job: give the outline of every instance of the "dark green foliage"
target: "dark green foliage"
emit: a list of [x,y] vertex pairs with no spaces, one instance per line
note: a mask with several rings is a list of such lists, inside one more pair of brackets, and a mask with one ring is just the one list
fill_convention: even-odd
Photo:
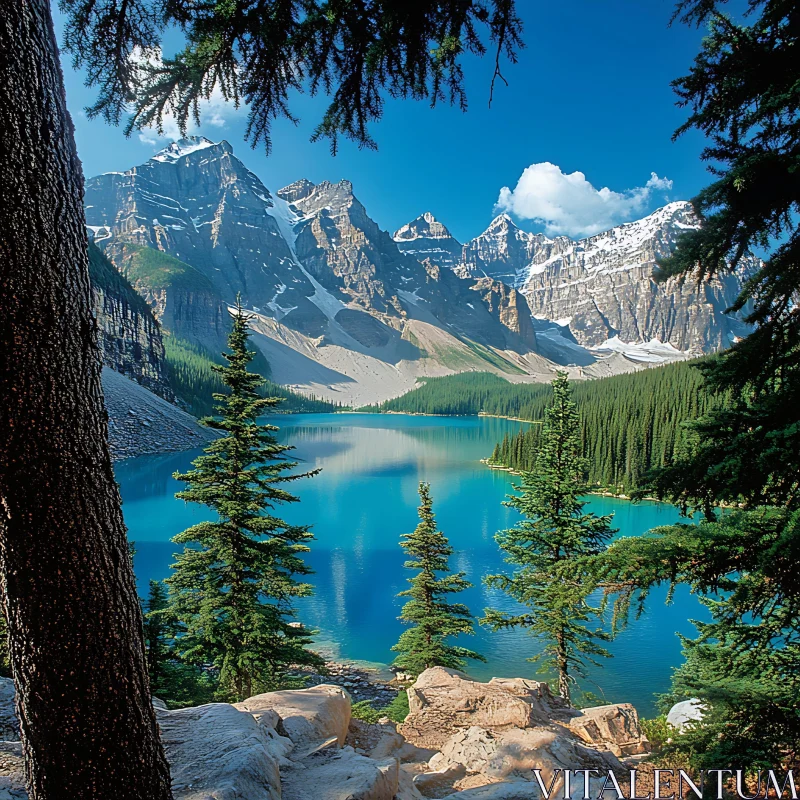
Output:
[[524,517],[515,527],[498,533],[496,538],[509,563],[516,568],[513,573],[486,576],[487,586],[501,589],[519,603],[529,607],[525,613],[517,614],[488,609],[482,622],[495,630],[521,626],[545,645],[542,653],[532,658],[557,674],[559,694],[568,701],[575,675],[584,675],[586,663],[596,664],[596,658],[610,655],[599,643],[610,638],[600,627],[589,627],[593,619],[598,626],[597,610],[589,605],[588,596],[596,585],[582,572],[571,568],[572,562],[599,554],[604,550],[613,533],[610,516],[598,517],[585,511],[580,496],[585,490],[582,478],[584,469],[580,455],[579,418],[566,375],[560,372],[553,382],[553,399],[545,414],[536,472],[524,472],[518,493],[506,502]]
[[[582,456],[587,466],[587,481],[590,486],[629,492],[647,483],[645,477],[649,470],[666,465],[682,454],[691,453],[692,436],[683,426],[684,420],[698,417],[717,407],[725,408],[731,402],[729,393],[704,390],[702,374],[694,367],[706,363],[705,359],[648,369],[640,372],[573,384],[573,394],[580,416],[579,426]],[[552,398],[552,386],[543,384],[512,384],[495,375],[487,373],[468,373],[460,375],[426,379],[422,386],[400,397],[386,402],[378,410],[441,414],[486,414],[541,421]],[[536,424],[499,444],[489,461],[519,471],[532,470],[535,464],[541,425]]]
[[167,581],[170,592],[170,612],[183,628],[175,643],[175,649],[186,662],[198,665],[212,664],[219,676],[220,696],[241,700],[255,693],[280,687],[291,665],[323,668],[324,660],[309,650],[310,632],[295,619],[294,599],[311,594],[311,586],[298,580],[311,572],[302,558],[313,538],[307,527],[288,524],[273,514],[277,505],[298,500],[284,488],[287,483],[308,476],[292,473],[297,464],[286,459],[290,447],[276,443],[274,426],[258,423],[258,418],[281,402],[275,398],[264,398],[259,391],[264,379],[247,369],[254,355],[247,347],[249,318],[238,303],[228,344],[227,367],[213,367],[223,380],[226,392],[215,394],[217,416],[203,420],[209,427],[221,433],[194,462],[192,471],[174,476],[188,485],[175,496],[186,501],[200,503],[217,512],[217,520],[199,523],[175,537],[174,542],[187,546],[177,557],[173,575]]
[[398,595],[410,598],[403,608],[399,619],[412,626],[402,633],[398,642],[392,649],[399,653],[393,664],[416,677],[426,669],[435,666],[463,670],[467,659],[486,660],[479,654],[448,642],[449,637],[474,633],[472,614],[465,605],[448,601],[448,597],[472,586],[461,573],[454,574],[449,572],[449,558],[454,552],[447,539],[441,531],[437,530],[429,484],[420,482],[419,491],[421,503],[418,511],[420,522],[414,532],[404,535],[401,545],[410,558],[403,566],[418,572],[408,581],[412,586]]
[[[191,413],[197,416],[205,416],[213,413],[213,395],[224,389],[224,383],[214,367],[223,363],[222,356],[216,357],[206,348],[165,332],[164,338],[165,352],[171,386],[180,400],[184,402]],[[264,396],[283,398],[285,402],[274,410],[285,412],[306,412],[323,413],[335,411],[336,406],[326,401],[304,396],[291,391],[267,379],[257,391]],[[261,352],[256,350],[253,357],[252,367],[260,374],[269,376],[269,364]]]
[[[796,761],[800,750],[800,585],[796,563],[800,554],[800,471],[800,316],[797,312],[797,293],[800,288],[800,181],[798,177],[800,86],[800,7],[786,0],[750,0],[750,26],[739,25],[719,14],[712,0],[683,0],[678,12],[691,22],[710,21],[710,29],[689,75],[674,82],[680,99],[693,113],[677,134],[694,127],[711,138],[703,157],[713,163],[714,182],[692,201],[705,226],[680,238],[675,255],[661,263],[659,276],[682,275],[689,279],[742,265],[751,247],[768,254],[762,266],[757,264],[733,308],[746,309],[757,330],[704,368],[709,387],[729,392],[734,399],[725,408],[711,409],[691,426],[692,450],[653,477],[654,492],[704,514],[702,524],[658,529],[642,539],[620,540],[598,562],[609,592],[619,592],[616,609],[625,613],[633,597],[640,606],[650,587],[661,582],[685,582],[705,598],[713,622],[698,624],[699,637],[684,640],[686,663],[676,672],[668,702],[697,696],[705,704],[705,717],[675,741],[698,768],[728,763],[751,771]],[[720,515],[718,503],[740,503],[745,510]]]
[[[479,33],[483,30],[496,53],[494,76],[502,78],[499,67],[501,55],[515,62],[521,29],[513,0],[452,3],[423,2],[418,3],[291,0],[278,4],[254,4],[245,0],[185,4],[141,0],[99,4],[91,0],[62,0],[61,7],[67,15],[65,47],[88,72],[88,84],[100,86],[99,99],[89,111],[91,116],[101,114],[116,125],[131,106],[135,109],[128,128],[162,124],[165,113],[173,113],[184,132],[190,119],[199,119],[198,98],[208,98],[217,87],[225,98],[249,105],[248,139],[270,149],[272,121],[281,118],[294,119],[289,107],[290,94],[307,90],[314,94],[323,90],[331,101],[312,139],[328,138],[335,153],[339,135],[355,141],[360,147],[376,147],[367,126],[382,117],[384,94],[431,102],[448,101],[466,108],[461,59],[464,53],[482,55],[487,51]],[[162,62],[147,61],[147,56],[159,50],[163,33],[173,27],[183,31],[186,47]]]
[[174,642],[180,628],[169,610],[166,585],[159,581],[151,580],[149,584],[149,596],[144,608],[144,631],[146,655],[152,695],[162,700],[172,709],[207,703],[213,700],[216,681],[212,674],[198,666],[181,662],[174,650]]
[[800,138],[797,116],[800,109],[800,12],[796,3],[783,0],[754,0],[750,4],[751,25],[739,25],[716,12],[714,3],[684,0],[679,11],[690,22],[710,21],[710,32],[689,74],[673,83],[681,102],[693,111],[676,136],[695,127],[711,139],[702,157],[712,162],[716,180],[692,201],[704,220],[704,226],[681,237],[674,255],[659,264],[660,276],[709,274],[741,266],[752,247],[767,255],[762,266],[754,268],[733,309],[751,308],[748,320],[758,328],[704,368],[709,386],[731,390],[736,402],[722,412],[711,411],[695,425],[697,452],[657,478],[657,490],[686,506],[707,510],[714,501],[743,502],[750,506],[768,503],[797,507],[800,442],[800,320],[795,294],[800,286],[800,184],[797,161]]
[[609,591],[615,592],[615,625],[625,622],[631,605],[640,611],[652,586],[687,582],[711,612],[711,623],[695,622],[700,634],[696,640],[683,639],[686,661],[674,675],[672,691],[665,699],[665,706],[693,696],[706,703],[706,717],[676,742],[698,768],[725,763],[755,769],[792,761],[800,751],[800,576],[796,567],[800,556],[800,512],[766,507],[723,514],[718,521],[658,528],[644,536],[617,540],[600,559],[601,576]]
[[702,0],[683,0],[681,11],[690,21],[709,22],[710,31],[688,75],[673,82],[681,104],[691,108],[692,114],[676,135],[695,128],[711,139],[702,156],[711,163],[715,181],[691,201],[704,220],[703,228],[684,234],[674,255],[660,264],[661,275],[709,275],[721,270],[740,266],[752,247],[768,254],[764,264],[748,279],[734,308],[741,309],[753,304],[749,320],[759,327],[722,357],[713,375],[725,384],[742,388],[751,383],[759,388],[789,370],[796,371],[800,360],[800,320],[793,297],[800,284],[800,185],[797,160],[800,147],[800,127],[797,122],[800,105],[800,22],[800,10],[792,0],[750,0],[750,25],[741,25],[715,11],[718,4]]
[[404,722],[409,713],[409,704],[407,692],[401,690],[392,701],[385,706],[376,708],[370,701],[360,701],[352,704],[352,717],[360,720],[369,724],[375,724],[383,717],[387,717],[395,722],[400,723]]

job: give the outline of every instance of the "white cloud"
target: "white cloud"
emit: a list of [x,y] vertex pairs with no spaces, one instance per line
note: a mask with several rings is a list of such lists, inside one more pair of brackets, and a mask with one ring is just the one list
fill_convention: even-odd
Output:
[[[244,115],[246,108],[241,104],[237,109],[232,102],[226,101],[219,88],[215,88],[210,98],[199,102],[201,126],[197,126],[194,120],[190,118],[187,128],[187,135],[195,135],[201,132],[204,127],[209,126],[217,128],[226,128],[228,121]],[[177,121],[171,114],[165,114],[162,125],[164,133],[160,133],[153,127],[144,128],[139,134],[139,138],[142,143],[150,146],[161,145],[166,141],[176,141],[182,137]]]
[[[242,116],[247,109],[243,104],[237,108],[235,104],[226,100],[219,86],[215,86],[210,97],[199,101],[199,108],[201,123],[199,127],[191,117],[188,121],[186,135],[195,135],[201,132],[203,127],[209,125],[216,128],[224,128],[229,120]],[[178,123],[174,116],[168,113],[163,116],[161,133],[154,127],[143,128],[139,135],[139,140],[144,144],[150,146],[161,146],[168,141],[176,141],[182,137]],[[138,65],[148,64],[158,66],[161,62],[161,56],[159,51],[145,53],[137,47],[130,58]]]
[[673,181],[658,177],[654,171],[644,186],[618,192],[605,187],[598,190],[578,171],[566,175],[556,164],[542,162],[531,165],[524,170],[513,190],[508,187],[501,188],[495,209],[513,214],[519,218],[541,223],[549,236],[564,234],[574,237],[590,236],[646,213],[657,194],[671,190]]

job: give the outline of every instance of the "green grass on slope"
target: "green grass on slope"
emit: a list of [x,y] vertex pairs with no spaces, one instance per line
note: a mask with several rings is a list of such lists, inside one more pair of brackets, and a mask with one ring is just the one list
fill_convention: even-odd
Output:
[[[222,357],[213,355],[209,350],[165,332],[164,339],[166,358],[171,385],[177,396],[185,403],[192,414],[199,417],[211,415],[213,411],[213,393],[226,391],[218,373],[213,371],[212,365],[224,363]],[[284,412],[295,411],[324,413],[334,411],[337,407],[326,401],[302,396],[268,380],[263,389],[264,396],[286,398],[277,410]],[[255,356],[248,368],[266,377],[270,374],[269,364],[260,351],[255,351]]]
[[118,245],[122,248],[121,260],[122,268],[128,280],[133,284],[141,284],[152,290],[172,288],[192,291],[215,292],[212,282],[196,268],[159,250],[129,243]]
[[89,242],[88,250],[90,281],[92,286],[103,291],[107,295],[116,298],[125,303],[136,313],[147,316],[152,313],[150,307],[144,299],[119,272],[103,253],[93,242]]

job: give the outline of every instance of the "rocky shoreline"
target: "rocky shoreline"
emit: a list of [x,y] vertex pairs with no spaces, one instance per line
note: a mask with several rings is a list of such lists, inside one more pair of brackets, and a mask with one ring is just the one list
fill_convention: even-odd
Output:
[[346,690],[354,702],[369,701],[377,708],[387,705],[404,689],[407,683],[396,676],[390,679],[381,676],[388,671],[351,662],[330,661],[325,664],[327,674],[313,673],[296,673],[306,679],[309,686],[328,685],[338,686]]
[[[547,684],[525,679],[495,679],[483,684],[461,673],[437,667],[425,671],[408,689],[409,714],[401,725],[384,718],[372,725],[352,717],[352,703],[356,696],[399,690],[361,666],[330,663],[328,679],[352,684],[351,690],[327,682],[304,689],[265,693],[235,704],[221,703],[171,710],[155,697],[153,702],[170,770],[174,800],[432,800],[451,796],[455,800],[539,800],[535,769],[553,790],[553,796],[580,799],[584,786],[563,792],[563,770],[598,770],[590,788],[594,797],[610,771],[623,783],[632,766],[641,767],[651,750],[633,706],[624,703],[579,710],[552,695]],[[24,769],[14,716],[14,690],[12,681],[0,678],[0,717],[6,742],[0,742],[0,800],[25,800]]]

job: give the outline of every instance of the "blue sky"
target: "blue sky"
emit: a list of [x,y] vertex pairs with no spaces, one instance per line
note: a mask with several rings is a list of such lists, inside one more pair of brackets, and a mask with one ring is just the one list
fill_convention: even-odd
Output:
[[[518,0],[527,45],[517,64],[503,68],[510,86],[498,85],[491,110],[487,107],[492,59],[466,61],[469,112],[408,101],[387,101],[385,116],[373,129],[379,152],[362,151],[344,142],[336,158],[330,156],[327,143],[310,144],[308,139],[321,114],[325,98],[298,97],[293,110],[302,119],[299,127],[280,121],[274,128],[274,150],[269,159],[243,142],[246,113],[215,104],[198,132],[213,140],[228,139],[238,156],[273,190],[304,176],[315,182],[348,178],[371,216],[390,232],[424,211],[432,211],[461,242],[481,233],[499,210],[508,210],[525,230],[586,235],[625,220],[639,217],[670,200],[689,198],[710,179],[699,157],[703,139],[694,132],[673,143],[670,136],[687,112],[676,107],[669,81],[685,73],[696,54],[703,32],[679,24],[669,27],[672,0],[564,0],[554,3],[537,0]],[[155,134],[126,136],[99,120],[88,121],[81,110],[95,97],[64,58],[67,99],[75,121],[78,150],[87,176],[140,164],[170,140],[153,141]],[[503,187],[510,189],[497,206]]]

